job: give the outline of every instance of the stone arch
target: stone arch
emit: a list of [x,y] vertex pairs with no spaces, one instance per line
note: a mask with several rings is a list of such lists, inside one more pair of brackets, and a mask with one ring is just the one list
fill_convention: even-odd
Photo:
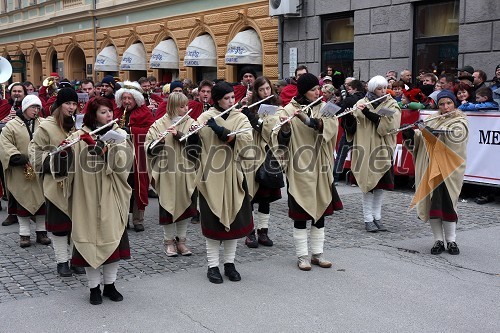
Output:
[[146,45],[140,36],[131,28],[131,34],[126,40],[124,49],[121,53],[120,63],[122,60],[125,52],[131,45],[140,43],[143,46],[145,53],[146,70],[120,70],[120,77],[123,77],[124,80],[129,80],[134,81],[138,80],[141,76],[147,76],[147,69],[148,53],[146,47]]
[[43,64],[41,55],[37,48],[35,47],[31,52],[29,56],[29,65],[30,63],[28,76],[30,81],[36,86],[40,86],[42,83],[44,78],[43,75]]
[[179,59],[182,64],[181,68],[184,68],[186,74],[186,78],[190,78],[193,82],[197,82],[197,78],[198,74],[196,68],[197,67],[186,67],[183,65],[186,52],[187,48],[195,38],[204,34],[209,34],[214,42],[216,48],[217,62],[217,73],[216,77],[220,77],[221,68],[219,68],[219,45],[217,44],[217,40],[214,33],[209,26],[204,23],[201,18],[197,18],[196,20],[198,24],[190,33],[187,40],[185,49],[181,52],[179,52]]
[[71,43],[66,49],[64,53],[64,62],[66,66],[65,71],[65,76],[70,80],[80,80],[86,78],[86,58],[85,53],[82,47],[76,43]]
[[149,67],[153,72],[153,76],[155,76],[159,82],[171,82],[179,78],[179,70],[183,66],[180,62],[180,57],[181,53],[179,47],[179,41],[174,35],[172,31],[168,29],[162,29],[162,31],[156,35],[153,43],[153,50],[161,42],[165,40],[172,39],[177,47],[177,51],[179,56],[179,69],[170,69],[155,68]]
[[48,49],[47,50],[45,60],[45,77],[49,77],[51,72],[55,72],[59,73],[58,68],[58,56],[57,51],[53,45],[50,45]]

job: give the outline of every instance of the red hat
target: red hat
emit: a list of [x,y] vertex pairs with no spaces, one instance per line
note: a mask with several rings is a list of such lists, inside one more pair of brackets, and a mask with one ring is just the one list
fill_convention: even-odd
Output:
[[403,93],[409,101],[410,102],[422,102],[425,98],[424,94],[422,93],[420,89],[416,88],[411,88],[413,89],[405,90],[404,89]]
[[51,72],[50,75],[52,77],[59,77],[59,74],[56,72]]

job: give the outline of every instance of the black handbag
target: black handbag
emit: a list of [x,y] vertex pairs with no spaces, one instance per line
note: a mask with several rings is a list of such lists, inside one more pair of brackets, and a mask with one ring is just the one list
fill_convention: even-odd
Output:
[[278,161],[268,148],[265,159],[262,165],[258,169],[256,173],[256,182],[265,187],[270,188],[280,188],[284,187],[283,171]]

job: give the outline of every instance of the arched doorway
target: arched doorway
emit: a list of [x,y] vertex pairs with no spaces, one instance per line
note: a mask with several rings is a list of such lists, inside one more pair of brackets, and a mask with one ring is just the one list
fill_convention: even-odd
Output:
[[70,52],[68,56],[68,69],[67,71],[69,80],[83,80],[86,76],[86,59],[83,50],[78,47],[74,47]]
[[43,80],[42,65],[42,61],[40,53],[37,51],[34,52],[32,63],[32,79],[31,77],[32,82],[35,86],[39,86],[42,84]]
[[50,72],[54,72],[58,73],[58,63],[57,52],[55,51],[54,50],[51,56],[50,65]]

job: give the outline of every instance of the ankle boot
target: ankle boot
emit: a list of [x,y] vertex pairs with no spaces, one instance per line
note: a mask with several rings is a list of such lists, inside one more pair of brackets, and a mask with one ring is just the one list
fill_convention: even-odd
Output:
[[248,235],[247,236],[245,240],[245,245],[250,248],[258,248],[258,244],[259,244],[256,238],[255,231],[256,230],[252,230],[252,232]]
[[323,268],[328,268],[332,267],[332,262],[329,261],[324,258],[323,253],[318,253],[320,254],[313,254],[311,260],[311,264],[317,265]]
[[265,246],[273,246],[273,242],[268,236],[268,230],[267,228],[257,229],[258,239],[258,243]]
[[104,285],[103,294],[103,296],[107,297],[111,300],[115,302],[118,302],[123,300],[123,296],[116,290],[114,283],[110,284]]
[[177,248],[177,252],[183,256],[188,256],[192,255],[192,253],[189,248],[185,245],[186,241],[186,238],[177,238],[177,243],[176,241]]
[[23,248],[30,247],[31,245],[30,236],[20,236],[20,243],[19,243],[21,248]]
[[91,305],[97,305],[102,303],[102,298],[100,288],[98,285],[97,287],[93,288],[90,289],[90,298],[89,300]]
[[175,242],[175,240],[171,239],[173,240],[164,240],[164,251],[168,258],[169,257],[176,257],[178,254],[177,248]]
[[221,274],[220,273],[219,267],[215,266],[217,267],[209,267],[207,272],[207,276],[210,282],[215,284],[219,284],[223,283],[223,279]]
[[136,210],[138,211],[134,211],[133,221],[134,229],[137,232],[141,232],[145,230],[143,223],[144,221],[144,211],[142,210]]
[[47,232],[45,231],[37,231],[36,234],[36,242],[41,244],[43,245],[47,245],[51,244],[51,241],[49,237],[48,239]]
[[68,261],[63,263],[58,263],[57,266],[57,270],[58,274],[62,277],[71,277],[72,275],[72,273],[69,267]]
[[9,214],[6,219],[2,222],[2,226],[9,226],[13,224],[18,223],[18,219],[17,215]]
[[230,281],[234,281],[234,282],[242,280],[240,275],[235,268],[235,267],[234,263],[225,263],[224,266],[224,275],[228,277]]

